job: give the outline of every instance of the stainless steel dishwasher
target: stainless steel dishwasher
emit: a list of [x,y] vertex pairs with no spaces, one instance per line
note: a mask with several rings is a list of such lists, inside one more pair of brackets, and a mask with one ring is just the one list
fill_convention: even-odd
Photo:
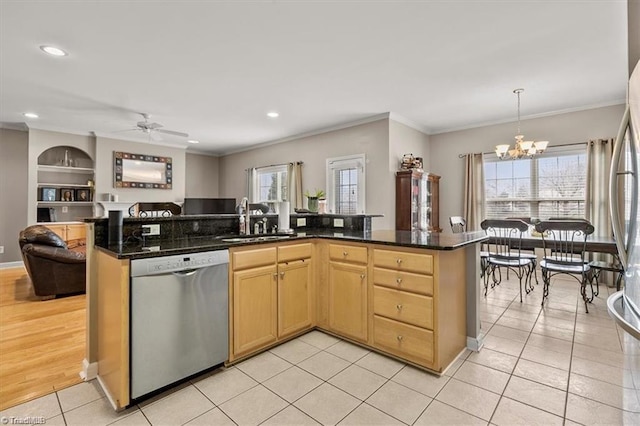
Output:
[[221,363],[228,359],[228,272],[229,254],[228,250],[205,252],[131,260],[131,304],[130,308],[131,326],[130,342],[131,352],[131,397],[135,399]]

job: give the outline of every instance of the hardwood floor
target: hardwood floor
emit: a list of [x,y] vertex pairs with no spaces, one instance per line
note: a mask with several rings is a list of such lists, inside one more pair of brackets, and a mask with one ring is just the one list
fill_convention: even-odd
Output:
[[80,295],[42,301],[34,295],[32,286],[25,269],[19,268],[0,269],[0,410],[19,404],[81,382],[80,373],[85,352],[86,308],[86,295]]

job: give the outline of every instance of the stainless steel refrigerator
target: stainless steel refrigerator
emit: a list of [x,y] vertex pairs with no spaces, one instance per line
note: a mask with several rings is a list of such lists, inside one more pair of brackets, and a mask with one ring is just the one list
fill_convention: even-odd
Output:
[[625,284],[623,290],[611,295],[607,301],[609,313],[624,330],[637,339],[640,339],[640,234],[638,200],[639,192],[640,149],[640,61],[629,79],[627,106],[616,140],[612,162],[609,198],[613,227],[620,260],[625,270],[624,276]]

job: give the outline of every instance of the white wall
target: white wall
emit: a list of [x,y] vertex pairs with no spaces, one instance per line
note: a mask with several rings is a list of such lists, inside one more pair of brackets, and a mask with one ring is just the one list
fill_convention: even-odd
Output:
[[[184,148],[176,148],[107,138],[98,136],[96,140],[96,193],[94,199],[99,202],[106,193],[117,194],[120,202],[176,202],[182,202],[185,195],[185,182],[186,152]],[[173,182],[172,189],[115,188],[113,176],[113,151],[118,151],[148,155],[171,157],[173,165]]]
[[36,223],[37,217],[37,207],[36,203],[37,197],[37,168],[38,158],[40,154],[50,148],[56,146],[70,146],[81,150],[88,154],[91,159],[96,160],[95,139],[93,136],[71,134],[44,130],[30,129],[28,139],[29,139],[28,160],[28,187],[27,191],[28,195],[27,209],[28,213],[28,224],[32,224]]
[[303,190],[326,189],[326,158],[365,153],[366,157],[366,214],[383,214],[385,218],[375,218],[372,222],[374,229],[389,229],[394,227],[393,216],[395,210],[394,203],[394,181],[390,180],[388,172],[389,164],[388,154],[389,120],[385,119],[373,122],[258,148],[243,152],[220,157],[220,196],[239,199],[246,195],[246,168],[300,161],[304,162],[302,175],[303,181]]
[[217,198],[219,193],[219,161],[218,157],[197,154],[187,153],[186,158],[185,183],[186,183],[185,193],[185,197],[194,198]]
[[[497,144],[506,143],[513,144],[518,125],[514,122],[446,133],[430,136],[430,167],[432,172],[442,176],[440,183],[440,224],[447,225],[449,216],[463,214],[464,168],[464,159],[458,157],[459,154],[484,152],[492,154]],[[624,105],[606,107],[539,118],[522,121],[521,128],[526,140],[550,140],[550,150],[556,145],[580,142],[585,142],[591,139],[615,137],[624,111]]]
[[[0,129],[0,246],[4,246],[4,254],[0,254],[0,263],[19,261],[21,257],[18,241],[19,232],[28,225],[28,215],[27,211],[28,199],[28,132]],[[35,197],[33,203],[35,204]]]

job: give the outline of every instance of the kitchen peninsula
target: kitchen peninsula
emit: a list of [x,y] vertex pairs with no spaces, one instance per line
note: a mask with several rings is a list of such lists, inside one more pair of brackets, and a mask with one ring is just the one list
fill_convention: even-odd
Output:
[[[237,234],[238,215],[124,219],[124,244],[107,244],[107,219],[88,220],[88,265],[89,331],[87,365],[94,365],[98,378],[115,409],[123,409],[132,403],[130,352],[132,344],[131,321],[136,314],[131,301],[132,263],[142,259],[160,259],[177,254],[190,261],[195,253],[228,250],[228,356],[224,364],[233,364],[316,328],[441,375],[466,347],[477,351],[482,344],[477,309],[479,282],[479,243],[487,239],[483,232],[452,234],[404,231],[371,231],[371,216],[312,215],[307,217],[307,226],[297,228],[294,235],[270,234],[242,237]],[[143,239],[137,234],[142,224],[160,224],[161,237]]]

